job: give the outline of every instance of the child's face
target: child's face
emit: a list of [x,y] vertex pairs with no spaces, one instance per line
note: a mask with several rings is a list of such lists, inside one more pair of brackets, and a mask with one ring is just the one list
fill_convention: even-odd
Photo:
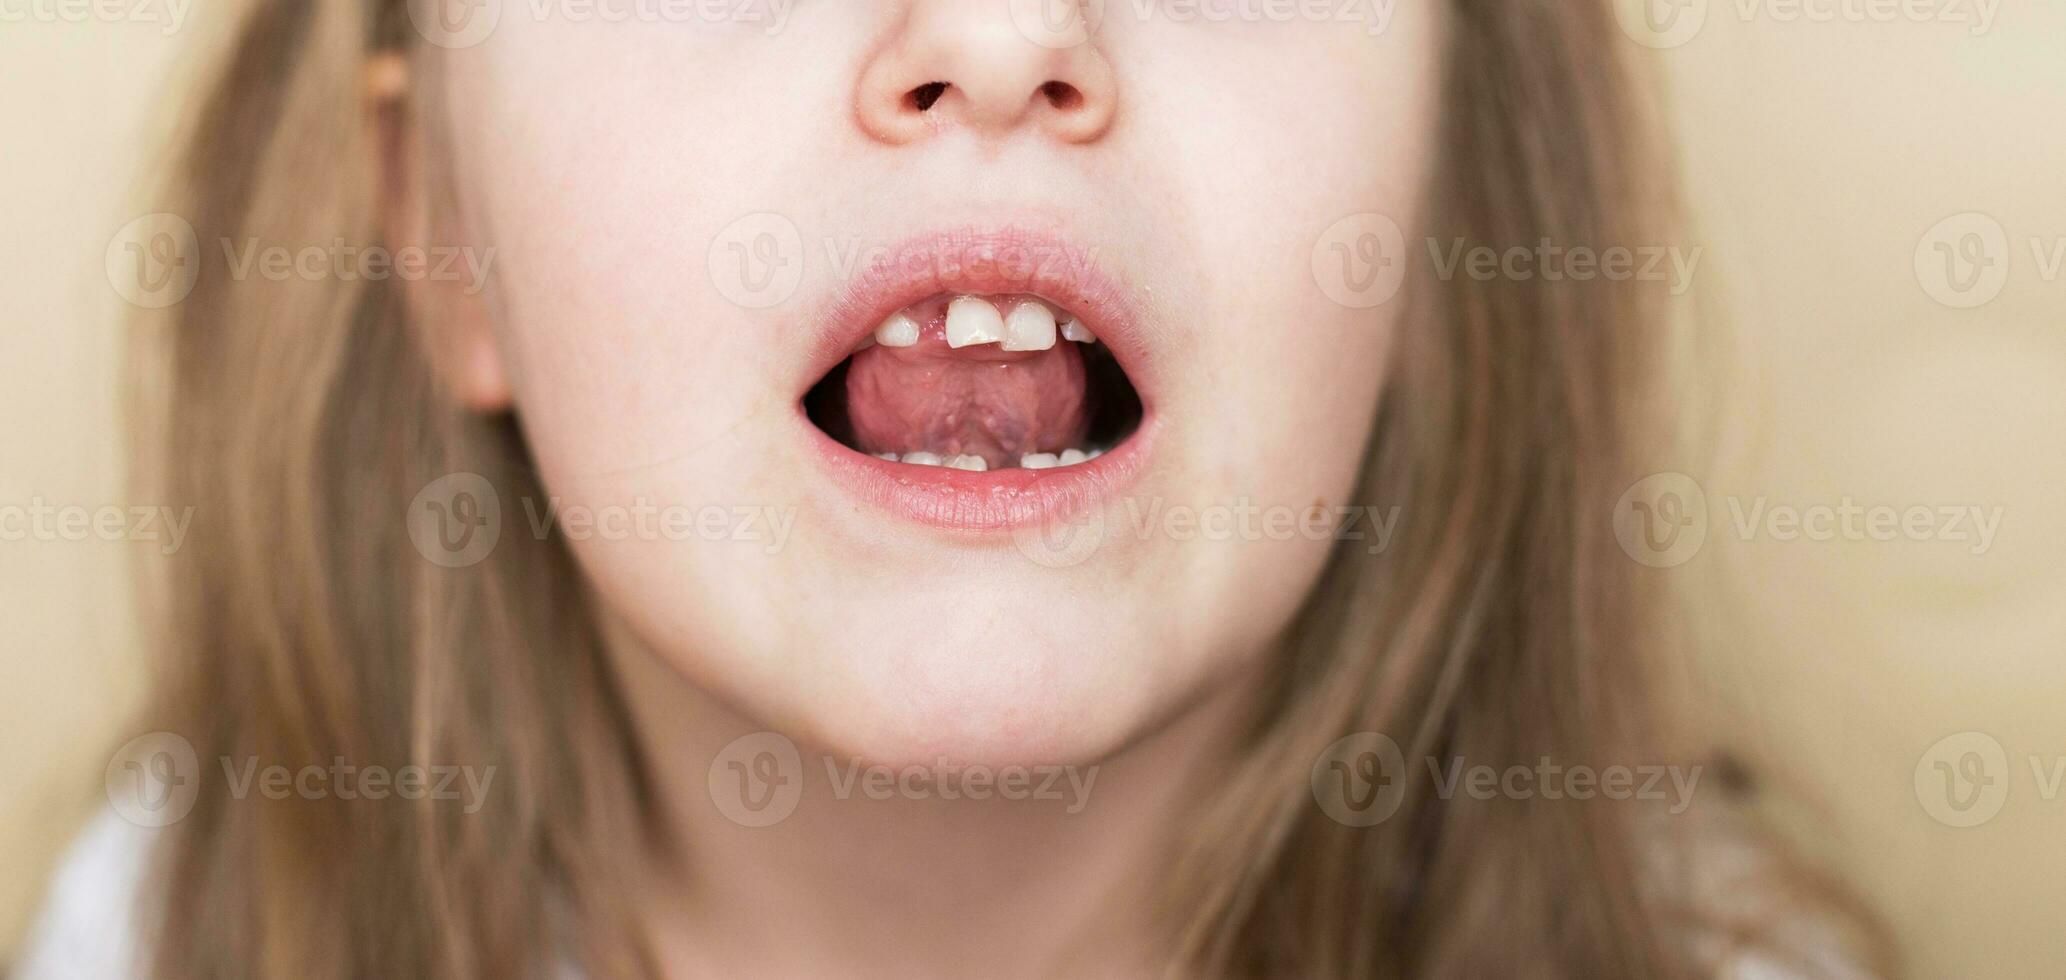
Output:
[[[1376,30],[1385,3],[1164,5],[1109,1],[1090,45],[1036,44],[1038,0],[804,1],[782,23],[669,21],[664,4],[624,5],[630,23],[570,23],[509,3],[485,44],[441,53],[459,208],[468,245],[497,249],[486,302],[499,361],[563,530],[610,611],[666,663],[757,719],[881,761],[1061,761],[1103,755],[1228,681],[1288,623],[1330,551],[1339,508],[1370,505],[1389,527],[1391,502],[1349,499],[1378,401],[1400,300],[1375,305],[1410,257],[1371,237],[1376,212],[1412,230],[1426,175],[1440,27],[1430,4],[1404,4]],[[880,459],[929,452],[984,472]],[[1035,468],[1068,449],[1107,451],[1079,465]],[[1095,345],[1048,325],[1046,313],[1100,335]],[[526,534],[548,515],[505,504]],[[883,344],[853,353],[900,310]]]

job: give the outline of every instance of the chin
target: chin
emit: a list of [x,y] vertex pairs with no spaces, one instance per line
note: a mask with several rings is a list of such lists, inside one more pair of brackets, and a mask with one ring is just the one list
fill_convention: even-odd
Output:
[[1092,765],[1119,751],[1155,714],[1148,650],[1107,612],[1055,617],[1056,605],[1039,601],[991,601],[985,614],[942,623],[938,617],[883,617],[862,630],[856,638],[815,652],[825,663],[814,673],[812,704],[805,705],[800,727],[819,752],[881,765]]

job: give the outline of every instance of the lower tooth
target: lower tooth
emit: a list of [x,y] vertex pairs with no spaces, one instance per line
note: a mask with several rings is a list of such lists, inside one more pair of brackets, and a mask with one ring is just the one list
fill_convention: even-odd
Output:
[[1087,454],[1077,449],[1071,449],[1063,452],[1059,457],[1059,463],[1063,466],[1076,465],[1085,462],[1088,458]]
[[879,453],[876,458],[891,462],[899,462],[899,456],[895,453]]
[[949,467],[964,471],[981,472],[987,471],[988,465],[984,457],[973,455],[959,455],[945,463]]
[[1035,470],[1053,468],[1059,465],[1059,458],[1056,454],[1037,453],[1023,455],[1019,464],[1023,469]]
[[903,463],[911,465],[930,466],[940,466],[943,462],[942,457],[936,454],[925,452],[915,452],[905,454],[902,459]]

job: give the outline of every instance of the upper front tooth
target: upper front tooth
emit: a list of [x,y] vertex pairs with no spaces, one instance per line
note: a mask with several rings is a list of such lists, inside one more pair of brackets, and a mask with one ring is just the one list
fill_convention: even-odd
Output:
[[1053,313],[1043,304],[1036,302],[1022,302],[1014,308],[1005,323],[1006,335],[1001,347],[1007,351],[1038,351],[1051,349],[1056,344],[1056,322]]
[[878,327],[873,336],[875,342],[885,347],[901,348],[914,346],[919,341],[920,327],[916,320],[901,312],[890,316]]
[[1076,319],[1071,318],[1060,325],[1061,334],[1064,339],[1074,342],[1085,343],[1094,343],[1098,340],[1093,333]]
[[963,296],[952,301],[947,309],[946,334],[950,347],[957,349],[978,344],[999,343],[1005,339],[1005,323],[993,304],[982,298],[973,296]]

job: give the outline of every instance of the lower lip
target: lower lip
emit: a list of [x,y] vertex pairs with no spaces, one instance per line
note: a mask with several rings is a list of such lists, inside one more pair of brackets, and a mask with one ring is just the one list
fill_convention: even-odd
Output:
[[805,417],[802,421],[816,441],[815,449],[837,482],[868,503],[912,523],[948,530],[982,532],[1059,522],[1107,503],[1131,486],[1146,467],[1155,429],[1153,414],[1143,418],[1135,432],[1117,446],[1082,464],[1041,470],[1014,468],[981,472],[891,462],[853,450],[832,439]]

